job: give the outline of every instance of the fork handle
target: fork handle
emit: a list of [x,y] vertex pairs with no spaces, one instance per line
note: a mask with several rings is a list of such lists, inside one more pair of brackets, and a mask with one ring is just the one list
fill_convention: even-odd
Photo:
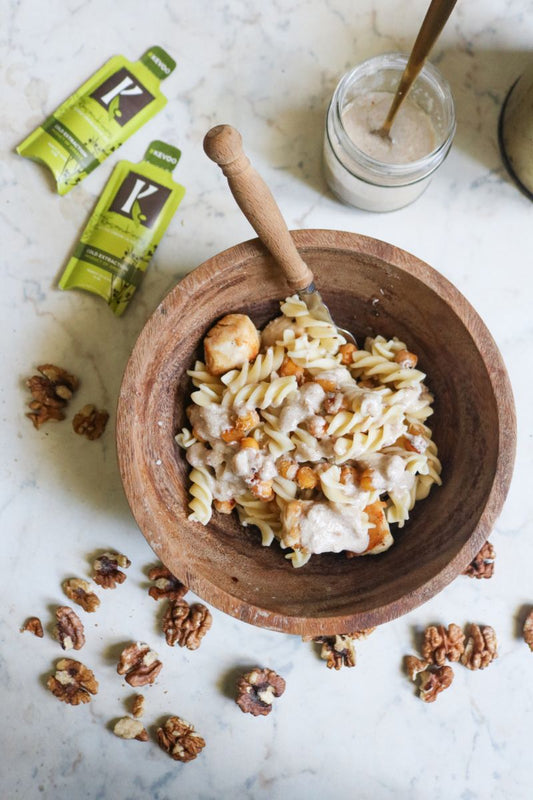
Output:
[[237,203],[262,242],[282,269],[291,290],[299,291],[313,283],[313,274],[299,254],[276,202],[264,180],[253,167],[242,149],[242,137],[236,129],[228,125],[218,125],[209,130],[204,139],[204,150],[210,159],[219,165],[227,179],[231,191]]

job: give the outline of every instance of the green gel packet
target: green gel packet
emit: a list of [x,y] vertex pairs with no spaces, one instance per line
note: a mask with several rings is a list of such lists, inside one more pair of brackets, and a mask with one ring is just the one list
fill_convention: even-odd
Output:
[[130,136],[159,111],[168,102],[159,89],[160,81],[168,76],[175,68],[175,62],[161,47],[153,46],[136,62],[130,62],[122,56],[114,56],[102,67],[16,148],[17,153],[47,166],[54,175],[59,195],[64,195],[100,164]]
[[99,200],[58,284],[61,289],[79,288],[98,295],[108,303],[115,315],[122,315],[137,288],[160,241],[185,193],[184,187],[174,182],[171,173],[182,155],[178,149],[160,141],[154,141],[149,145],[143,160],[138,163],[122,161],[117,164]]

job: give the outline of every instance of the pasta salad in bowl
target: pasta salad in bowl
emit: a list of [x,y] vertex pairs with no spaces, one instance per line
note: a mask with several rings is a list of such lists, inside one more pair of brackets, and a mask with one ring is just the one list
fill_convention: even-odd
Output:
[[[295,568],[305,565],[313,554],[344,552],[348,557],[384,552],[394,543],[389,524],[403,526],[416,502],[428,496],[432,483],[441,484],[441,466],[427,421],[432,412],[433,397],[424,382],[425,374],[416,368],[417,358],[400,339],[368,336],[362,348],[347,342],[331,323],[314,318],[303,301],[294,295],[281,302],[281,315],[269,322],[259,336],[248,316],[232,314],[220,320],[206,336],[205,349],[209,365],[199,360],[188,373],[195,387],[187,413],[190,424],[175,436],[192,468],[189,519],[207,526],[214,510],[223,513],[237,512],[241,525],[259,530],[263,546],[277,540]],[[234,343],[242,341],[249,345],[244,351]],[[225,358],[216,360],[221,348]]]
[[467,567],[486,540],[502,506],[511,478],[515,445],[514,405],[505,367],[491,335],[471,305],[441,274],[414,256],[382,241],[339,231],[306,230],[291,233],[303,260],[309,265],[337,324],[355,335],[357,346],[348,343],[334,326],[314,318],[289,287],[258,239],[232,247],[193,270],[163,299],[140,333],[126,368],[118,401],[117,452],[125,493],[139,529],[162,562],[200,598],[239,619],[276,630],[314,636],[335,634],[371,627],[401,615],[436,594]]

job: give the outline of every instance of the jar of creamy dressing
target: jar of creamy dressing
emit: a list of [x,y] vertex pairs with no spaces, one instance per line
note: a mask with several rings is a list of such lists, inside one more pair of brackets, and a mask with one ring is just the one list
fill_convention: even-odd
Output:
[[449,151],[455,131],[455,111],[450,86],[437,69],[427,62],[396,115],[391,131],[391,141],[385,140],[373,132],[383,124],[408,58],[402,54],[385,54],[370,59],[357,66],[342,78],[333,95],[327,114],[324,147],[324,163],[326,179],[333,193],[343,202],[369,211],[392,211],[413,202],[424,190]]

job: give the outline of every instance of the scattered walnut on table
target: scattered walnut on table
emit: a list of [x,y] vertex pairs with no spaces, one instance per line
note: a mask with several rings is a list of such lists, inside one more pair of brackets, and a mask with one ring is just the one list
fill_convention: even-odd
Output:
[[492,577],[494,570],[494,561],[496,554],[492,543],[486,541],[479,552],[464,571],[463,574],[469,577],[479,579],[488,579]]
[[117,583],[121,584],[126,580],[126,576],[118,567],[125,569],[131,565],[131,561],[124,555],[116,552],[105,552],[96,558],[93,564],[93,573],[92,577],[95,583],[105,588],[116,588]]
[[21,626],[20,632],[24,632],[26,631],[30,632],[34,635],[39,638],[43,638],[43,629],[41,621],[37,616],[33,616],[28,618],[22,627]]
[[528,615],[524,623],[523,628],[523,636],[524,640],[528,645],[531,651],[533,651],[533,608]]
[[261,715],[266,716],[271,712],[274,698],[282,696],[286,686],[285,680],[274,671],[257,667],[253,670],[241,676],[237,682],[237,693],[236,702],[244,713],[250,713],[255,716]]
[[85,643],[84,627],[81,621],[75,612],[71,608],[64,606],[58,606],[55,613],[57,622],[55,630],[55,635],[61,646],[65,650],[73,649],[78,650],[82,648]]
[[71,578],[64,581],[63,588],[66,595],[74,602],[80,605],[87,612],[94,612],[100,606],[100,601],[96,594],[91,591],[90,585],[86,580],[75,578]]
[[449,666],[440,666],[436,668],[424,670],[420,674],[419,694],[422,700],[427,703],[434,702],[439,694],[450,686],[454,677],[453,669]]
[[425,670],[430,666],[429,662],[412,655],[405,656],[405,667],[408,675],[411,680],[415,681],[418,674],[422,673]]
[[132,713],[133,717],[137,719],[143,716],[145,708],[145,698],[142,694],[138,694],[134,696],[132,704]]
[[125,717],[118,720],[114,726],[113,733],[118,737],[124,739],[131,740],[133,739],[145,742],[148,741],[148,734],[141,722],[138,721],[129,717]]
[[109,413],[104,410],[99,411],[93,404],[87,404],[75,415],[72,424],[76,434],[83,435],[90,440],[95,440],[101,437],[104,431],[109,418]]
[[480,626],[472,623],[469,627],[469,635],[467,639],[461,659],[461,663],[471,670],[484,669],[497,657],[497,641],[494,629],[490,626]]
[[26,380],[26,384],[30,390],[33,399],[29,404],[31,412],[26,415],[32,422],[35,428],[39,429],[41,425],[50,420],[62,421],[65,417],[64,409],[79,385],[78,378],[70,374],[63,369],[51,364],[46,364],[36,367],[42,375],[35,375]]
[[149,580],[155,584],[149,588],[149,594],[153,599],[157,601],[163,598],[171,600],[179,600],[187,593],[188,588],[180,581],[163,565],[159,565],[150,569],[148,576]]
[[158,728],[156,733],[159,746],[164,750],[175,760],[183,762],[188,762],[195,759],[205,746],[205,740],[198,734],[194,730],[194,726],[177,716],[170,716],[161,727]]
[[340,670],[342,666],[353,667],[356,665],[356,654],[354,645],[354,641],[357,636],[351,633],[332,636],[323,636],[315,637],[313,641],[322,645],[320,657],[327,662],[326,666],[330,669]]
[[92,671],[80,662],[66,658],[57,661],[55,674],[50,676],[47,681],[47,686],[58,699],[71,705],[76,705],[87,703],[91,700],[91,695],[97,694],[99,686]]
[[424,640],[422,648],[422,657],[429,662],[441,666],[445,664],[446,660],[453,662],[459,661],[464,651],[464,643],[465,637],[463,632],[459,626],[453,623],[448,626],[448,629],[443,625],[427,627],[424,634]]
[[158,654],[150,648],[147,644],[140,642],[136,642],[131,644],[124,649],[121,654],[117,669],[118,674],[125,675],[125,679],[127,683],[134,687],[141,686],[154,683],[162,668],[163,664],[158,659]]
[[182,600],[171,600],[166,608],[162,623],[167,643],[171,646],[179,645],[193,651],[199,647],[203,638],[212,625],[212,615],[204,604],[197,603],[190,605]]

